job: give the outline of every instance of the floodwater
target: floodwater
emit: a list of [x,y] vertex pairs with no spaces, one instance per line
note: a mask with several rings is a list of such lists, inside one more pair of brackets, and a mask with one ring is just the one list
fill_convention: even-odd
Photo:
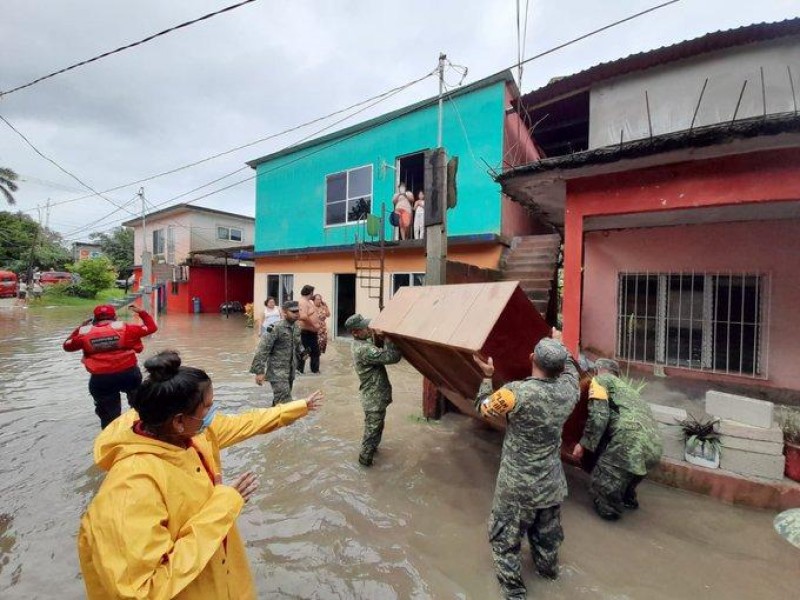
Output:
[[[249,468],[260,475],[261,487],[239,518],[261,598],[313,599],[490,599],[498,597],[485,530],[500,453],[501,437],[465,417],[450,414],[437,424],[420,419],[421,378],[405,362],[389,369],[396,393],[375,467],[367,471],[356,464],[361,431],[361,415],[346,342],[334,342],[322,359],[322,376],[302,376],[295,385],[298,398],[321,386],[328,396],[323,411],[281,431],[251,440],[222,454],[227,481]],[[0,597],[7,600],[83,598],[75,542],[79,518],[104,477],[91,463],[91,446],[99,428],[86,387],[88,376],[76,355],[62,352],[60,343],[86,315],[75,309],[0,310]],[[528,555],[524,564],[530,597],[557,599],[797,599],[800,595],[800,552],[772,532],[773,513],[726,506],[713,500],[645,482],[640,493],[642,508],[615,525],[601,521],[589,510],[585,475],[569,470],[570,496],[563,509],[565,537],[560,581],[547,582],[534,575]],[[186,363],[207,369],[214,381],[216,400],[226,412],[264,406],[269,389],[256,387],[247,371],[256,339],[240,317],[174,315],[160,319],[161,330],[147,341],[145,355],[166,347],[180,350]]]

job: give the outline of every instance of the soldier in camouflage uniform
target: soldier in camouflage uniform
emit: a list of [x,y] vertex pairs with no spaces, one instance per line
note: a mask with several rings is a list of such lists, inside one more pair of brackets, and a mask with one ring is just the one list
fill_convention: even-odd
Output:
[[590,493],[596,511],[603,519],[616,520],[622,515],[623,507],[631,509],[639,508],[635,489],[650,469],[658,464],[662,451],[662,443],[657,424],[648,403],[642,400],[637,392],[619,378],[619,367],[615,360],[598,359],[594,365],[598,375],[592,379],[589,395],[589,414],[583,436],[573,452],[577,458],[581,458],[585,449],[598,453],[598,458],[591,475]]
[[279,404],[292,401],[292,389],[297,367],[303,352],[299,327],[296,322],[299,316],[299,307],[297,301],[288,301],[283,304],[284,318],[267,327],[266,332],[262,335],[250,368],[250,373],[256,374],[256,383],[261,386],[265,379],[270,382],[273,392],[273,404]]
[[[503,416],[508,420],[493,502],[489,532],[496,572],[505,599],[526,598],[526,590],[521,574],[521,546],[523,534],[527,536],[537,571],[546,579],[558,578],[558,554],[563,535],[561,524],[560,505],[567,495],[567,485],[560,457],[562,429],[577,402],[579,395],[578,372],[561,340],[546,338],[539,342],[531,355],[532,376],[524,380],[510,382],[494,393],[491,378],[495,370],[490,357],[486,363],[476,355],[474,359],[486,377],[479,390],[475,407],[485,416]],[[553,330],[553,336],[560,339],[560,332]]]
[[402,356],[398,348],[387,340],[382,348],[376,345],[372,335],[382,335],[369,329],[369,320],[356,313],[346,320],[345,328],[353,334],[352,353],[354,367],[360,381],[360,398],[365,415],[365,424],[359,463],[364,466],[371,466],[382,436],[387,407],[392,401],[392,389],[385,366],[399,362]]

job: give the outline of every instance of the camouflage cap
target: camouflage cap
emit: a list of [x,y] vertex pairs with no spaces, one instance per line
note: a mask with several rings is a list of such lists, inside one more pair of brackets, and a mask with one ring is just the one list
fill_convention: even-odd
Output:
[[534,357],[538,365],[542,368],[551,371],[557,371],[563,369],[569,354],[566,349],[560,341],[550,338],[544,338],[538,342],[534,349]]
[[606,358],[600,358],[595,361],[593,366],[596,370],[603,369],[607,370],[616,375],[620,375],[620,367],[618,362],[614,360]]
[[361,314],[356,313],[348,318],[345,322],[345,328],[348,330],[361,329],[368,328],[371,320],[364,318]]
[[778,534],[794,546],[800,549],[800,509],[789,509],[777,515],[774,520],[774,527]]
[[283,311],[294,311],[299,310],[299,301],[290,300],[289,301],[285,301],[282,306]]

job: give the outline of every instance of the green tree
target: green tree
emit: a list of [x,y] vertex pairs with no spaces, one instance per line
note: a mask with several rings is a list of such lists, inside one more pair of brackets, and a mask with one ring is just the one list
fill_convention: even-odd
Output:
[[19,178],[16,172],[9,168],[4,167],[0,167],[0,190],[9,205],[14,205],[16,202],[12,193],[18,190],[18,185],[14,182]]
[[130,270],[134,264],[134,234],[133,230],[125,227],[118,227],[108,233],[101,232],[91,233],[90,238],[98,242],[104,254],[109,258],[116,269],[121,272]]
[[18,273],[23,273],[27,270],[31,257],[31,251],[33,247],[33,262],[31,266],[42,270],[61,269],[70,262],[71,257],[68,251],[62,244],[61,238],[58,234],[43,228],[29,216],[22,213],[12,213],[5,211],[0,211],[0,268],[10,269]]
[[79,285],[93,296],[103,290],[111,287],[114,283],[116,277],[113,265],[107,257],[102,256],[96,258],[88,259],[76,262],[68,267],[70,271],[79,275],[81,279]]

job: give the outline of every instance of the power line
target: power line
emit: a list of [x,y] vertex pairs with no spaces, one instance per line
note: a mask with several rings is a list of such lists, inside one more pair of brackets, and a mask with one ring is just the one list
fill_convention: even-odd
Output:
[[[438,71],[434,69],[428,74],[353,106],[362,106],[360,109],[304,137],[292,144],[294,146],[308,140],[315,138],[326,131],[347,120],[373,107],[391,97],[434,75]],[[323,146],[298,158],[286,162],[273,169],[247,177],[198,197],[184,203],[190,204],[252,180],[294,163],[303,158],[310,156],[361,133],[361,131],[356,131],[334,141],[334,143]],[[226,178],[247,169],[245,166],[198,187],[158,203],[151,203],[153,208],[158,208]],[[118,211],[113,211],[100,219],[98,222],[104,220]],[[409,113],[408,109],[401,114],[396,115],[392,120]],[[79,230],[66,235],[75,235]],[[343,111],[338,111],[331,114],[338,114]],[[371,102],[364,107],[365,102]]]
[[[184,165],[104,190],[102,193],[110,193],[130,186],[144,183],[191,168],[237,151],[286,135],[362,106],[368,103],[390,96],[430,77],[430,73],[413,81],[393,88],[349,106],[305,122],[255,140],[206,157]],[[94,193],[74,198],[66,199],[52,204],[53,207],[93,197]],[[22,212],[29,212],[35,209],[30,209]],[[221,177],[224,178],[234,173]],[[240,171],[248,167],[243,167]]]
[[41,151],[18,129],[4,117],[0,114],[0,119],[26,143],[37,154],[84,187],[95,195],[105,200],[117,208],[122,208],[117,203],[104,196],[82,180],[62,166],[53,159],[46,155]]
[[[533,56],[522,60],[514,65],[518,67],[558,51],[569,46],[617,26],[681,1],[682,0],[670,0],[611,23],[565,42]],[[316,150],[295,159],[282,164],[275,168],[238,181],[198,197],[186,202],[186,204],[193,203],[231,188],[291,164],[346,140],[359,132],[336,139],[333,143],[320,147]],[[395,115],[392,120],[407,115],[409,111],[404,111]],[[417,82],[413,82],[395,89],[399,91]],[[154,206],[161,206],[175,199],[172,198]],[[230,176],[245,169],[243,168],[222,177]],[[505,68],[495,73],[495,75],[505,72]],[[419,81],[431,76],[432,73],[418,80]],[[210,182],[200,188],[214,183]],[[296,145],[302,142],[296,142],[291,145]],[[311,136],[319,135],[319,131]],[[111,215],[99,219],[101,221]],[[184,196],[191,192],[180,195]]]
[[2,97],[37,84],[43,81],[77,68],[100,60],[110,56],[143,44],[165,35],[240,7],[256,1],[257,0],[245,0],[238,3],[169,28],[135,42],[120,47],[74,64],[38,78],[30,82],[0,93],[0,97]]

